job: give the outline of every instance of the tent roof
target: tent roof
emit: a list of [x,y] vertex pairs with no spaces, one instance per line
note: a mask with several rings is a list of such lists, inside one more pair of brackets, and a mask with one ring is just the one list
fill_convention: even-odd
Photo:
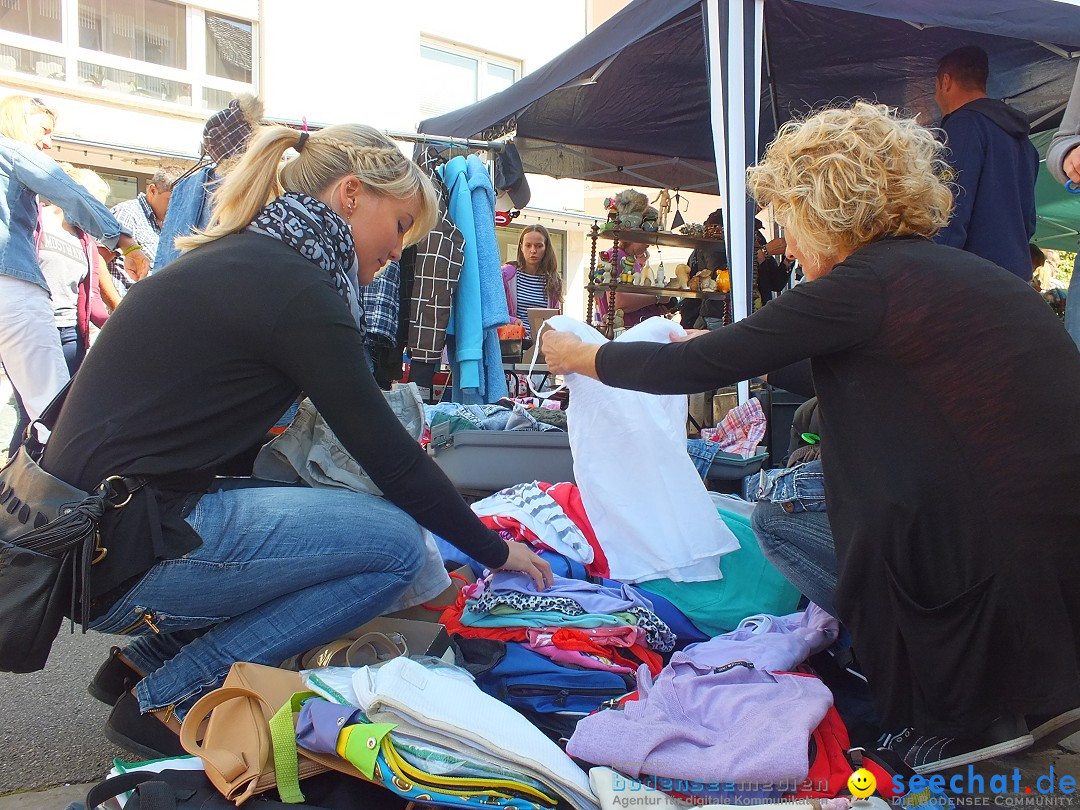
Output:
[[[465,108],[420,123],[420,131],[437,135],[491,139],[514,132],[527,171],[558,177],[574,177],[616,183],[716,191],[703,14],[701,0],[636,0],[563,54],[501,93]],[[1075,72],[1070,43],[1080,43],[1080,6],[1053,0],[765,0],[766,63],[777,97],[762,93],[759,150],[774,134],[773,108],[780,123],[818,105],[857,97],[873,98],[917,114],[928,123],[936,120],[932,80],[939,57],[959,45],[978,44],[991,56],[990,96],[1003,97],[1029,115],[1037,129],[1055,126]]]

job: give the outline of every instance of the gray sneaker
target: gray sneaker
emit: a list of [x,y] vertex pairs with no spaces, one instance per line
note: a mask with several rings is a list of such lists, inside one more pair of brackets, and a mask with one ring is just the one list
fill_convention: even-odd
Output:
[[931,735],[918,735],[911,727],[895,735],[887,735],[882,738],[881,746],[895,752],[918,774],[934,773],[1009,754],[1028,748],[1033,744],[1033,737],[1021,716],[1003,716],[994,721],[989,727],[979,734],[966,738],[955,738]]

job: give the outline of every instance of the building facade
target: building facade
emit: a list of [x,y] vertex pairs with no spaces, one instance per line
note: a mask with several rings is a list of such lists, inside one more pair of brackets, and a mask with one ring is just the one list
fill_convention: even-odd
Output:
[[[628,0],[547,0],[532,13],[519,6],[514,13],[421,0],[397,3],[263,0],[0,0],[0,94],[19,93],[42,96],[59,112],[53,157],[95,169],[111,183],[113,202],[132,197],[143,188],[159,162],[195,161],[204,120],[238,93],[254,93],[263,100],[267,119],[327,123],[357,120],[391,132],[411,132],[422,119],[474,102],[506,87],[559,54],[624,5]],[[507,259],[513,256],[520,225],[538,221],[550,229],[567,281],[566,311],[580,316],[584,310],[584,271],[588,258],[586,232],[599,211],[585,215],[586,198],[598,196],[584,182],[529,176],[533,194],[529,209],[499,236]]]

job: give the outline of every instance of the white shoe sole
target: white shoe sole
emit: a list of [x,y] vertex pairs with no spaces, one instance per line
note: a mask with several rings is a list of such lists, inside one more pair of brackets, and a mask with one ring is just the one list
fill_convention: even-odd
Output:
[[1055,744],[1075,733],[1080,732],[1080,707],[1054,717],[1029,732],[1039,747],[1047,747]]
[[[1032,735],[1028,734],[1005,742],[952,757],[928,763],[912,768],[919,775],[942,771],[1017,752],[1031,747],[1034,742]],[[947,742],[946,738],[942,738],[942,743]]]

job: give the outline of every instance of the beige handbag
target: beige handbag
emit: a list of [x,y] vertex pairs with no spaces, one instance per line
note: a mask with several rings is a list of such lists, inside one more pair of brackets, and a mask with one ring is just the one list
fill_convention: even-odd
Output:
[[248,663],[234,663],[222,687],[202,697],[185,717],[180,734],[181,744],[187,752],[202,759],[207,776],[215,787],[227,798],[239,805],[256,794],[278,787],[278,767],[293,769],[293,762],[279,758],[295,757],[296,776],[301,780],[331,769],[362,779],[362,775],[344,759],[299,749],[294,744],[284,753],[279,745],[276,762],[270,726],[271,718],[283,707],[291,703],[294,694],[306,690],[299,673]]

